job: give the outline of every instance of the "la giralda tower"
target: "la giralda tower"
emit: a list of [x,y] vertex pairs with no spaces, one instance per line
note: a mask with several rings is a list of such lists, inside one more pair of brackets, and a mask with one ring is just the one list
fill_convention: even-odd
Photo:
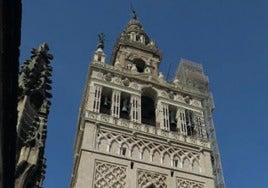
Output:
[[93,56],[89,69],[79,114],[74,149],[74,165],[70,188],[224,188],[224,182],[221,165],[212,118],[212,111],[214,107],[212,96],[208,87],[208,77],[204,74],[202,65],[183,59],[180,62],[173,82],[167,81],[162,73],[158,70],[161,62],[162,54],[156,45],[145,32],[141,23],[135,15],[128,23],[116,42],[112,51],[110,63],[108,65],[104,51],[104,36],[100,33],[98,46]]

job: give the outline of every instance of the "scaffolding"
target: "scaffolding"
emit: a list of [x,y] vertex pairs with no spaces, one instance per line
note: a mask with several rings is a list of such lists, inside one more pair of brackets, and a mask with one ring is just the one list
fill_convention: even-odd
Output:
[[[213,99],[212,93],[209,92],[208,83],[208,77],[204,73],[202,65],[198,64],[186,59],[181,59],[177,72],[176,77],[179,83],[183,85],[186,90],[203,94],[207,95],[206,99],[203,100],[204,113],[206,128],[207,135],[209,140],[211,144],[211,157],[213,168],[213,172],[215,176],[215,188],[225,188],[224,178],[223,173],[220,156],[217,142],[215,129],[212,116],[212,112],[215,107]],[[198,89],[201,87],[205,89],[202,90]]]
[[212,112],[215,107],[212,94],[210,94],[210,98],[204,102],[205,112],[203,113],[205,113],[207,129],[208,137],[211,143],[211,148],[212,150],[211,155],[213,168],[213,172],[215,176],[215,187],[218,188],[225,188],[225,185],[223,173],[219,151],[216,137],[216,133],[212,116]]

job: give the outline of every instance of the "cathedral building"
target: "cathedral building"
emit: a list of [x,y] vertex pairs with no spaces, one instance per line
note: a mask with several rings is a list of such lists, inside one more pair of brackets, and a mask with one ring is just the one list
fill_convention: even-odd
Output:
[[74,147],[75,152],[71,188],[200,188],[224,188],[224,182],[221,165],[212,118],[212,111],[214,107],[212,96],[208,87],[208,78],[204,73],[202,65],[183,59],[180,63],[173,82],[168,82],[159,70],[162,54],[156,45],[145,32],[141,23],[134,14],[117,40],[112,52],[110,63],[108,65],[104,49],[104,34],[99,34],[99,43],[89,67],[87,79],[79,113],[77,129]]

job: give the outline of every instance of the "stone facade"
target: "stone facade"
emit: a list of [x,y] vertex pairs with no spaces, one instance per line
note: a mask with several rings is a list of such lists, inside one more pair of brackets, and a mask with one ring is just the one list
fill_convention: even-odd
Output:
[[113,187],[118,188],[209,188],[218,187],[215,178],[213,152],[213,146],[210,139],[209,126],[213,102],[208,87],[208,78],[204,75],[202,66],[186,60],[181,60],[174,82],[171,83],[165,80],[163,74],[158,72],[162,55],[155,42],[151,40],[145,32],[140,22],[134,17],[129,22],[114,46],[110,65],[105,63],[106,56],[103,50],[103,40],[101,40],[91,62],[80,110],[74,148],[75,154],[73,173],[70,188],[84,188],[88,187],[105,188]]

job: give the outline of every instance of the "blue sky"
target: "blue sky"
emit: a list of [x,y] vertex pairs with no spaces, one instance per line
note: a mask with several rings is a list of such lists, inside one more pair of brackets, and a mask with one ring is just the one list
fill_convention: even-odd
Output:
[[[150,37],[155,40],[158,46],[163,51],[163,57],[160,69],[167,76],[168,65],[171,64],[170,76],[174,74],[180,58],[185,58],[203,64],[205,71],[210,80],[210,87],[213,93],[216,106],[214,113],[214,119],[225,178],[226,188],[238,188],[242,187],[267,188],[268,151],[267,146],[268,141],[267,104],[268,88],[267,84],[268,80],[268,1],[262,0],[179,0],[133,0],[132,3],[145,30]],[[79,107],[85,82],[88,66],[96,47],[98,33],[104,32],[106,36],[105,52],[109,58],[115,41],[131,17],[130,1],[122,0],[79,0],[75,1],[65,0],[45,0],[34,1],[24,0],[23,6],[21,52],[21,62],[30,57],[30,49],[45,41],[49,44],[51,52],[54,56],[52,63],[53,69],[53,94],[52,105],[48,123],[48,134],[46,151],[47,163],[47,170],[44,188],[62,188],[69,187],[73,162],[73,145]]]

